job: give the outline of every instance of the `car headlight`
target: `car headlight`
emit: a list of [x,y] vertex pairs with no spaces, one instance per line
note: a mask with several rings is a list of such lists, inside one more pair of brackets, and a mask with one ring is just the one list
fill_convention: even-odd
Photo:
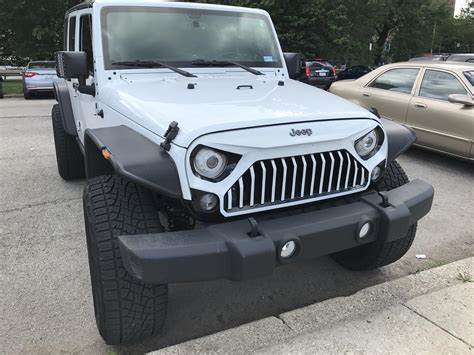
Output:
[[227,166],[227,157],[223,154],[219,152],[209,148],[203,147],[205,148],[200,149],[196,155],[195,155],[193,164],[194,166],[194,170],[201,176],[210,179],[215,179],[219,177],[225,170]]
[[379,146],[379,138],[377,133],[375,129],[369,133],[357,141],[356,140],[355,147],[356,151],[359,155],[360,157],[365,158],[369,157]]

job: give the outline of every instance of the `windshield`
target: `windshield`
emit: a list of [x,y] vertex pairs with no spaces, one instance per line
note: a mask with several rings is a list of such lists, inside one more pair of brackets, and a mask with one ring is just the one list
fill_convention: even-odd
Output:
[[473,87],[474,85],[474,71],[465,71],[464,74],[465,76]]
[[236,62],[251,67],[281,67],[282,65],[277,42],[273,34],[271,22],[265,16],[256,14],[192,9],[181,9],[138,7],[106,7],[102,12],[102,31],[105,69],[113,69],[112,63],[117,62],[141,60],[150,60],[163,62],[178,67],[196,67],[195,61],[201,60],[208,61],[212,60]]

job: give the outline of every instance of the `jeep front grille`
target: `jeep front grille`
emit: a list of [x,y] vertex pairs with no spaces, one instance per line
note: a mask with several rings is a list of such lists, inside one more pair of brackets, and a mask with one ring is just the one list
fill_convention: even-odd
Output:
[[319,198],[351,191],[363,190],[368,182],[369,176],[368,170],[363,166],[346,150],[328,152],[266,160],[256,162],[243,174],[226,194],[224,198],[224,210],[228,213],[236,213],[246,209],[254,209],[277,205],[283,205],[296,201]]

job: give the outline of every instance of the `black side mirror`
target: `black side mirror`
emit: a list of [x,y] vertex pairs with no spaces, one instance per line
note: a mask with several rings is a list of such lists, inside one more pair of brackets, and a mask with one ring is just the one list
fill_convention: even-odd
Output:
[[89,95],[95,96],[95,86],[91,85],[90,86],[86,85],[86,80],[89,76],[87,53],[85,52],[80,52],[60,51],[55,53],[56,65],[56,69],[58,77],[66,79],[78,79],[79,83],[78,90],[81,93]]
[[297,53],[284,53],[284,56],[290,78],[293,79],[297,78],[300,74],[301,72],[301,61],[302,59],[301,54]]
[[89,76],[87,58],[87,52],[73,52],[61,51],[56,53],[56,68],[58,77],[68,79],[79,79],[84,78],[84,80]]

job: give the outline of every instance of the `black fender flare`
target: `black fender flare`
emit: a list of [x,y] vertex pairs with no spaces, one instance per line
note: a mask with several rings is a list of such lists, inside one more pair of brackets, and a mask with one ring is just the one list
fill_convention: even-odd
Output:
[[380,119],[386,135],[388,146],[387,164],[388,164],[395,160],[399,156],[408,150],[416,141],[416,135],[415,131],[410,128],[387,119],[381,118]]
[[[86,129],[84,139],[84,146],[86,170],[86,175],[88,179],[99,176],[116,173],[153,191],[172,198],[181,198],[182,194],[178,171],[172,157],[158,145],[142,135],[125,126],[112,127],[93,129]],[[111,155],[106,159],[103,154],[105,148]]]
[[76,124],[75,123],[69,91],[65,79],[60,81],[55,81],[53,84],[54,92],[56,101],[58,101],[61,114],[62,121],[64,129],[68,134],[73,136],[77,136]]

